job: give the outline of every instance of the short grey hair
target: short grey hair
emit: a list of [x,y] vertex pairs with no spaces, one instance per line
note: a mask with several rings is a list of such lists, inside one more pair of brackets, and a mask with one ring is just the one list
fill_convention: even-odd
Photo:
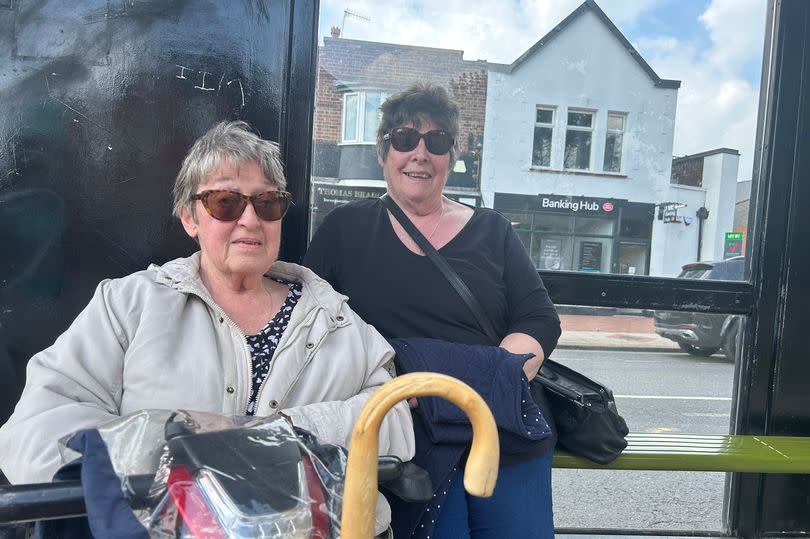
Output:
[[285,190],[286,182],[278,144],[272,141],[265,140],[253,132],[249,124],[243,121],[225,121],[217,124],[195,142],[184,159],[173,188],[173,214],[179,218],[182,207],[187,205],[194,216],[191,197],[208,176],[226,160],[235,165],[256,161],[260,166],[266,178],[280,190]]
[[[446,131],[456,140],[459,132],[459,109],[450,96],[445,88],[431,83],[416,83],[405,90],[391,96],[380,106],[381,120],[377,130],[376,141],[377,152],[384,161],[387,157],[390,147],[390,142],[384,140],[384,136],[393,129],[410,123],[418,129],[423,121],[433,122],[437,127]],[[457,140],[449,152],[451,169],[456,160],[457,145]]]

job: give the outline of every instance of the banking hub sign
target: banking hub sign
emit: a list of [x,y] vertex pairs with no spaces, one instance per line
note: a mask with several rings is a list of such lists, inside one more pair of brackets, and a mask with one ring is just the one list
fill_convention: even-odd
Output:
[[538,205],[540,210],[555,211],[562,213],[569,213],[579,215],[590,215],[611,216],[616,212],[618,204],[622,202],[615,199],[609,199],[586,197],[577,197],[554,195],[548,195],[540,194],[537,199]]

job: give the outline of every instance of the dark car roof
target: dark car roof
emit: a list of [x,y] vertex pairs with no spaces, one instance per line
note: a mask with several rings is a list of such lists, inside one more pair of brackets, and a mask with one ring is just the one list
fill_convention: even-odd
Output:
[[739,280],[743,279],[744,264],[744,256],[738,256],[727,259],[716,261],[704,261],[686,264],[682,266],[682,271],[679,277],[715,280]]

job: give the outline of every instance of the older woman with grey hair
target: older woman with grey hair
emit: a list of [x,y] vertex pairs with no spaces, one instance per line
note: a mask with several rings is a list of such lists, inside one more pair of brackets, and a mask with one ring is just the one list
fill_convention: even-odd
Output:
[[[254,134],[245,122],[221,122],[196,141],[183,162],[174,187],[174,211],[188,234],[200,244],[197,253],[117,279],[103,280],[89,304],[54,344],[29,360],[26,387],[12,417],[0,430],[0,468],[13,483],[49,481],[61,463],[56,441],[68,433],[146,408],[183,409],[230,414],[267,415],[282,412],[296,425],[315,433],[320,440],[346,446],[358,413],[373,391],[390,379],[387,369],[393,350],[374,328],[362,321],[328,283],[303,266],[277,261],[282,221],[290,202],[277,145]],[[415,447],[408,405],[401,403],[386,418],[381,429],[380,452],[410,459]],[[378,512],[378,532],[388,524],[385,507]]]

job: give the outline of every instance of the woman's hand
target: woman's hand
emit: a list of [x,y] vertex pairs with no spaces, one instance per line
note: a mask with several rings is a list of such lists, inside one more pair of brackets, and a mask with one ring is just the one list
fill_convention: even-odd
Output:
[[526,376],[529,381],[533,380],[537,375],[539,371],[542,364],[544,358],[536,356],[531,358],[524,363],[523,370]]
[[543,349],[539,342],[528,334],[520,333],[510,333],[500,342],[500,347],[505,349],[513,353],[520,354],[532,353],[535,357],[529,359],[524,363],[523,370],[529,381],[535,378],[539,371],[545,356]]

